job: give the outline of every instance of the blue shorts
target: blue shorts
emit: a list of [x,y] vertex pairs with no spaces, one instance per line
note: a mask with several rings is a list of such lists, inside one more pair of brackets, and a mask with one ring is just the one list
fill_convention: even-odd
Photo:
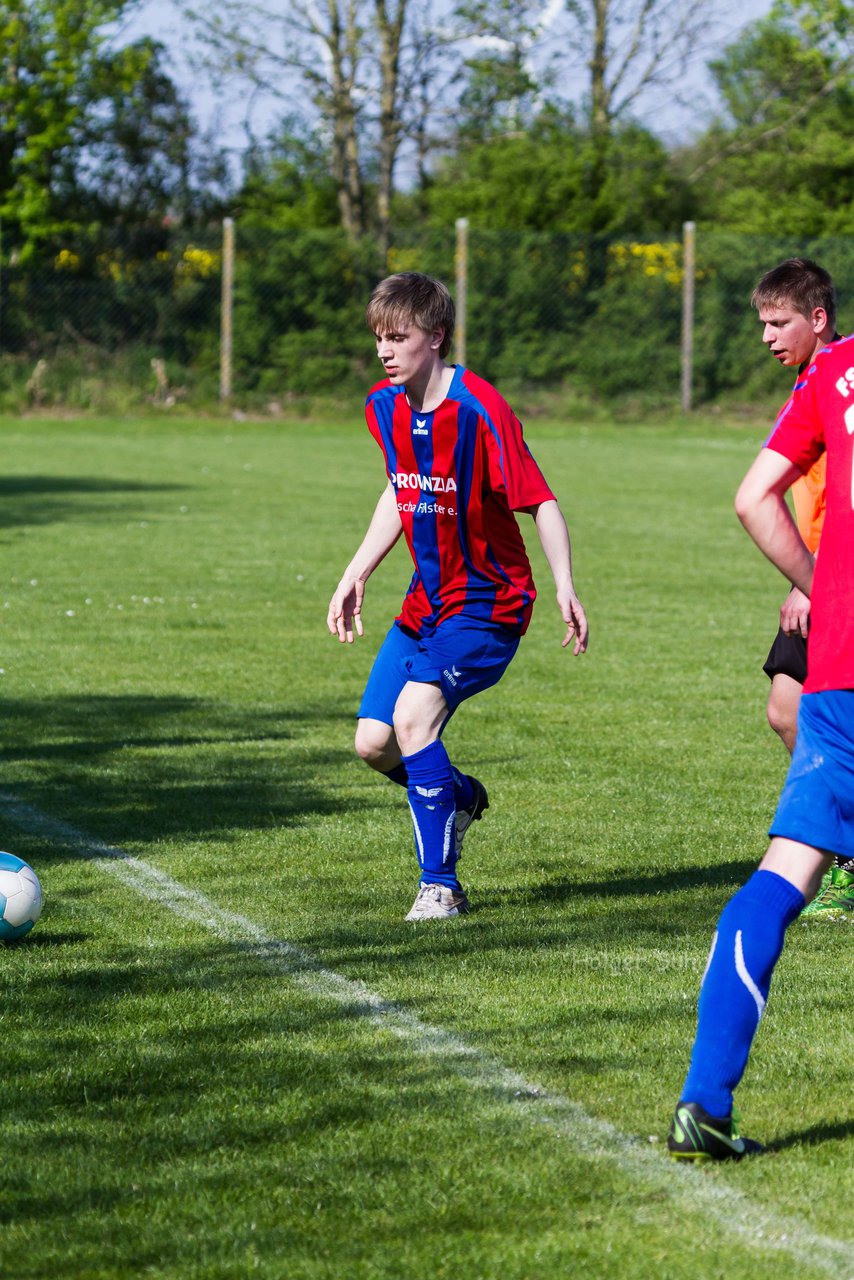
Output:
[[854,856],[854,690],[840,690],[801,695],[796,746],[778,807],[769,834],[794,840],[827,852],[848,857]]
[[372,718],[392,726],[395,706],[403,687],[409,682],[439,684],[451,714],[467,698],[490,687],[499,681],[517,650],[520,638],[501,627],[472,626],[468,620],[452,618],[439,626],[431,636],[419,639],[393,624],[374,662],[358,712],[359,718]]

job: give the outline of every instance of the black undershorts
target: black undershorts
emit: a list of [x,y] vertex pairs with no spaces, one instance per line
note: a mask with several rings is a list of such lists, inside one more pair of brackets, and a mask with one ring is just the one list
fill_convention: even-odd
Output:
[[803,685],[807,675],[807,641],[799,634],[788,636],[779,628],[763,668],[770,679],[779,674],[784,674]]

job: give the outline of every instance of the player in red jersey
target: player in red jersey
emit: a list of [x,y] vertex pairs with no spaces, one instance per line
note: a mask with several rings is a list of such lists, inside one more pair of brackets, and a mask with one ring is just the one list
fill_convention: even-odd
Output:
[[569,535],[561,509],[527,447],[518,418],[491,385],[464,368],[446,364],[454,327],[454,304],[445,285],[427,276],[409,271],[387,278],[374,290],[366,314],[386,376],[369,394],[366,409],[368,427],[383,452],[388,480],[362,542],[334,592],[326,621],[331,634],[347,644],[363,634],[361,614],[366,581],[403,534],[416,568],[401,609],[375,660],[358,713],[356,751],[372,767],[407,790],[421,872],[420,889],[407,920],[455,917],[470,908],[455,871],[465,832],[489,805],[484,784],[452,767],[440,735],[462,701],[496,683],[503,675],[529,623],[536,590],[515,512],[531,514],[555,581],[558,606],[567,628],[563,643],[578,655],[587,648],[588,624],[573,584]]
[[[742,1077],[788,927],[814,895],[834,856],[854,849],[854,339],[846,338],[820,350],[806,371],[765,446],[740,486],[736,501],[737,513],[759,548],[812,603],[808,671],[800,703],[796,745],[770,834],[771,842],[758,870],[725,908],[719,920],[700,994],[697,1031],[689,1070],[671,1127],[667,1147],[676,1158],[737,1159],[762,1148],[737,1134],[733,1114],[733,1091]],[[817,560],[804,543],[785,501],[786,490],[827,452],[826,516]]]
[[[763,341],[780,365],[797,368],[800,380],[821,348],[840,339],[835,330],[836,296],[830,273],[809,259],[791,258],[779,264],[760,279],[750,298],[763,326]],[[768,720],[791,754],[795,744],[799,703],[807,669],[807,643],[810,603],[794,586],[780,609],[780,627],[763,668],[772,681],[767,708]],[[796,522],[803,540],[813,555],[818,551],[825,513],[826,455],[822,455],[807,473],[791,486]],[[832,921],[854,908],[854,861],[847,855],[838,855],[817,896],[805,909],[804,918]],[[780,415],[787,412],[788,401]]]
[[[763,327],[762,340],[775,360],[784,367],[797,369],[796,385],[819,350],[838,338],[835,329],[836,298],[832,279],[824,269],[808,259],[794,258],[782,262],[762,276],[753,291],[751,302]],[[779,629],[763,669],[772,681],[767,707],[768,721],[792,754],[796,735],[798,706],[806,673],[809,600],[794,587],[781,608]],[[800,477],[792,487],[796,519],[801,536],[814,554],[818,549],[825,508],[825,459],[823,455],[806,476]]]

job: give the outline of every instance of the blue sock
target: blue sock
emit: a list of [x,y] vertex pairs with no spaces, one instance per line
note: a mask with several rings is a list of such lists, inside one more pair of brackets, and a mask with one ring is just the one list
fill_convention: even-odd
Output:
[[680,1098],[698,1103],[715,1117],[726,1118],[732,1113],[733,1091],[743,1075],[750,1050],[767,999],[772,972],[781,953],[787,926],[800,914],[806,899],[789,881],[773,872],[758,870],[726,906],[719,920],[701,989],[698,1007],[698,1025],[690,1066]]
[[474,789],[471,777],[460,772],[456,767],[452,766],[452,772],[454,783],[455,805],[458,810],[468,808],[474,797]]
[[[465,809],[472,803],[474,792],[471,777],[460,772],[456,767],[452,766],[452,772],[454,783],[455,804],[457,809]],[[408,788],[408,776],[406,766],[402,763],[385,773],[388,779],[398,785]]]
[[421,883],[438,883],[454,889],[461,888],[456,876],[455,831],[456,810],[453,771],[445,748],[441,740],[436,740],[421,750],[403,758],[408,778],[408,795],[414,830],[416,847],[421,867]]

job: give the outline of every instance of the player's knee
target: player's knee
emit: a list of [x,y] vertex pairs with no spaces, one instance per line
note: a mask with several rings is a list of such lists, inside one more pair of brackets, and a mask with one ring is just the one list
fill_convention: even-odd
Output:
[[371,767],[380,768],[384,762],[388,752],[390,732],[387,726],[379,726],[375,724],[360,720],[357,726],[354,744],[357,755]]
[[404,757],[424,748],[439,737],[449,714],[448,707],[438,683],[411,683],[406,686],[397,700],[393,715],[393,727],[396,740]]
[[394,732],[401,751],[404,756],[412,754],[424,748],[437,736],[437,731],[431,720],[423,715],[418,707],[413,705],[403,705],[399,703],[394,714]]
[[417,724],[417,718],[409,708],[402,709],[396,708],[394,716],[394,726],[395,734],[404,754],[409,753],[412,736]]

